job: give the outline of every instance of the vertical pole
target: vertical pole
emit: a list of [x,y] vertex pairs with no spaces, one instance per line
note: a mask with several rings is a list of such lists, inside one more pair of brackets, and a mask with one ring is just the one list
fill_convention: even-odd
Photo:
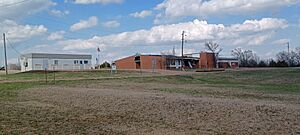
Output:
[[291,43],[287,42],[288,52],[289,55],[290,53],[290,44]]
[[184,53],[183,55],[184,50],[183,52],[184,46],[183,48],[184,44],[184,41],[185,31],[183,31],[182,36],[182,48],[181,52],[182,50],[181,57],[181,70],[183,70],[183,63],[184,63],[183,59],[184,55],[183,57]]
[[5,66],[6,76],[8,73],[7,63],[7,59],[6,46],[6,40],[5,33],[3,33],[3,38],[4,48],[5,62]]
[[101,66],[100,61],[100,49],[99,46],[97,50],[98,54],[98,58],[96,59],[98,59],[97,64],[99,70],[100,68],[100,64]]
[[99,56],[100,58],[99,52],[98,50],[98,58],[97,65],[100,70],[100,61]]
[[47,69],[45,67],[45,79],[46,85],[48,83],[47,76]]
[[290,44],[291,43],[287,42],[288,52],[288,64],[290,67],[291,62],[290,64]]
[[54,82],[54,84],[56,84],[55,71],[55,67],[54,65],[53,70]]

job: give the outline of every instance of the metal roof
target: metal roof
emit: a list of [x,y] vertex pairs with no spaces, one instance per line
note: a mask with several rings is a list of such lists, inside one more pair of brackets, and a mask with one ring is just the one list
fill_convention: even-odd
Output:
[[57,54],[41,53],[31,53],[27,54],[21,55],[22,57],[33,58],[42,58],[57,59],[92,59],[92,55],[76,54]]
[[238,61],[238,58],[230,57],[218,57],[218,60],[225,60]]
[[[130,56],[113,61],[115,62],[125,59],[132,57],[143,56],[151,56],[160,57],[168,59],[177,59],[181,60],[183,58],[181,56],[171,55],[163,55],[149,54],[139,54],[141,55],[136,55]],[[183,59],[186,60],[199,60],[199,57],[192,57],[184,56]]]

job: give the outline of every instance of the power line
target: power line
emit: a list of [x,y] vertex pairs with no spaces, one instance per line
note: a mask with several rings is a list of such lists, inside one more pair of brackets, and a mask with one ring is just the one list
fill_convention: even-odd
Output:
[[[79,35],[83,36],[81,35],[87,35],[87,33],[80,32],[76,31],[72,31],[74,32],[71,32],[71,34]],[[58,31],[60,30],[56,28],[58,27],[48,26],[46,26],[47,30],[49,28],[51,28],[51,30]],[[61,24],[59,25],[64,24],[65,24],[66,27],[68,25],[65,23],[60,23],[60,22],[53,19],[52,21],[58,23],[56,24]],[[14,18],[6,17],[2,16],[2,18],[9,20],[14,20]],[[24,22],[26,23],[32,25],[37,25],[35,24],[31,24],[31,22]],[[37,16],[36,16],[30,15],[33,17],[40,18]],[[48,18],[48,19],[45,20],[52,20]],[[41,18],[43,18],[43,17],[39,17]],[[25,21],[21,21],[23,22]]]
[[17,50],[12,44],[8,38],[5,39],[8,41],[8,45],[17,53],[20,55],[22,55],[22,53]]
[[[66,20],[59,20],[57,19],[44,16],[41,16],[32,14],[28,16],[34,17],[38,19],[44,19],[49,21],[54,22],[60,25],[68,26],[69,27],[73,25],[75,23],[64,21]],[[75,31],[73,31],[71,32],[77,34],[82,35],[86,34],[90,34],[92,33],[81,32]],[[95,33],[96,33],[100,32],[94,29],[84,29],[87,31]]]
[[[55,22],[61,25],[63,24],[66,25],[71,25],[71,23],[70,23],[52,18],[46,17],[35,15],[29,15],[31,16],[39,19],[43,18],[50,21]],[[167,45],[130,45],[127,47],[151,47],[166,46],[174,46],[173,44],[171,45],[165,44]],[[70,36],[63,35],[63,38],[69,40],[75,40],[79,38],[80,37],[74,36],[72,36],[68,35]],[[71,34],[86,35],[81,32],[80,32],[74,31],[76,32],[71,32]],[[56,31],[58,31],[58,30],[57,27],[47,26],[47,28],[51,28],[53,31],[53,29],[57,29]],[[50,36],[53,33],[51,33],[47,31],[46,33],[45,31],[46,35]],[[12,18],[6,17],[2,17],[10,20],[15,20]],[[30,41],[30,39],[26,40],[22,40],[24,41],[27,42],[25,41]],[[21,54],[20,52],[19,54]]]
[[3,5],[0,5],[0,7],[9,7],[13,6],[27,2],[32,1],[30,0],[21,0],[23,1],[15,2]]

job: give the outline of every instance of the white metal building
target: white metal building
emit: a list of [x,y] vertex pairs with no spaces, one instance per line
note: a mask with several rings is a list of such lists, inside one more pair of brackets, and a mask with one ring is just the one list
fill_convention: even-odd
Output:
[[91,69],[92,65],[91,61],[92,57],[91,55],[86,55],[66,54],[56,54],[36,53],[29,53],[31,54],[26,54],[22,55],[20,59],[21,65],[21,70],[22,72],[26,71],[45,70],[84,70]]

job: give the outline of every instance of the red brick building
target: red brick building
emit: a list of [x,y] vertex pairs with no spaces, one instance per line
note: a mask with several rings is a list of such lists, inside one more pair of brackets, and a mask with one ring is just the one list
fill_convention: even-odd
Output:
[[239,60],[237,58],[229,57],[216,57],[214,53],[213,53],[204,52],[200,53],[200,61],[199,68],[205,69],[220,68],[231,68],[235,69],[239,67]]
[[181,57],[170,55],[134,55],[136,56],[132,56],[121,59],[115,61],[115,63],[118,69],[179,69],[181,68],[181,64],[183,63],[183,68],[197,68],[199,67],[198,62],[199,64],[199,60],[198,58],[190,57],[184,57],[183,60],[185,62],[182,62],[182,59]]
[[218,57],[217,64],[218,62],[218,68],[232,68],[234,69],[239,68],[239,60],[235,58],[225,57]]
[[164,58],[158,55],[141,55],[137,56],[132,56],[117,60],[115,63],[118,69],[154,69],[164,69],[165,67],[165,62],[166,62]]
[[220,56],[217,60],[214,53],[201,52],[203,53],[200,53],[200,57],[192,57],[184,56],[183,58],[178,56],[170,55],[137,55],[131,56],[114,61],[117,68],[118,69],[170,69],[181,69],[181,67],[185,69],[193,69],[200,68],[204,69],[223,68],[237,68],[239,65],[238,60],[234,58],[220,58]]
[[216,63],[215,54],[213,53],[202,52],[201,54],[200,52],[200,61],[199,68],[208,69],[216,68]]

